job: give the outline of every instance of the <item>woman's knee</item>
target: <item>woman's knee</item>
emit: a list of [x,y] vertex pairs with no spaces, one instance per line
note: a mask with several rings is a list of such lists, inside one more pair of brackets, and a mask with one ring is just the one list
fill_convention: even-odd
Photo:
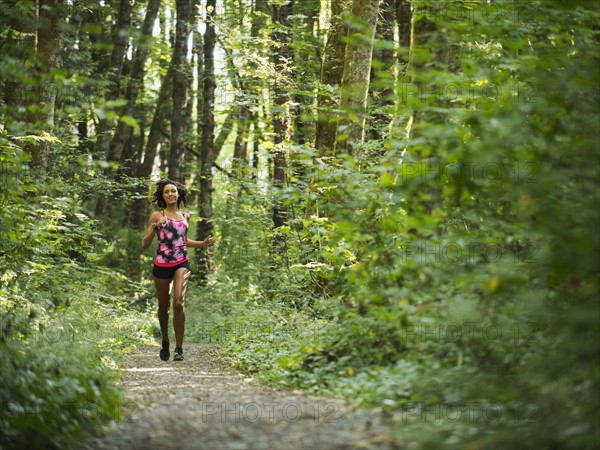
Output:
[[174,311],[184,311],[184,307],[185,299],[183,295],[179,296],[180,295],[175,295],[173,303],[173,307]]

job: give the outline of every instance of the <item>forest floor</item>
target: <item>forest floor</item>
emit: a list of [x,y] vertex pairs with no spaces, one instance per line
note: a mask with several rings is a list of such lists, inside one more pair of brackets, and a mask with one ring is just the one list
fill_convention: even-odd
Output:
[[124,420],[112,422],[105,428],[103,435],[90,438],[82,449],[286,449],[387,449],[395,447],[390,435],[391,428],[379,410],[353,408],[341,399],[303,395],[299,392],[273,389],[232,370],[223,350],[215,344],[185,344],[185,360],[180,362],[170,361],[164,362],[159,359],[159,347],[150,346],[139,348],[123,360],[125,374],[120,381],[128,399],[121,409]]

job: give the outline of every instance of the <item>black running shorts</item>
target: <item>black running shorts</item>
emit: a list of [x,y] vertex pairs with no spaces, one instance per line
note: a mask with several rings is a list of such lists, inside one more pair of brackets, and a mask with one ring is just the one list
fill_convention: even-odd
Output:
[[161,267],[154,264],[153,269],[153,276],[157,278],[166,279],[172,279],[176,271],[181,268],[186,268],[191,271],[191,266],[189,260],[175,266],[169,267]]

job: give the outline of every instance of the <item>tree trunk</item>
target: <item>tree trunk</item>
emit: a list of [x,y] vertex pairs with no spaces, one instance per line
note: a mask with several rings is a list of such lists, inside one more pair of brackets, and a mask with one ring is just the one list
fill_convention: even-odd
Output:
[[[132,68],[128,83],[125,97],[126,103],[122,109],[120,115],[122,117],[132,115],[138,96],[140,90],[143,84],[145,63],[152,43],[152,31],[160,6],[161,0],[149,0],[147,6],[146,15],[142,27],[140,40],[133,59]],[[109,150],[107,159],[110,161],[120,161],[125,144],[131,137],[132,127],[124,122],[119,120]]]
[[[161,80],[161,86],[146,144],[143,160],[138,168],[137,176],[143,178],[149,178],[153,169],[158,149],[159,144],[166,128],[165,119],[170,116],[170,99],[172,92],[173,67],[171,63],[166,75]],[[145,199],[139,199],[134,202],[135,218],[137,228],[142,228],[147,222],[146,210],[149,202]]]
[[235,107],[233,111],[228,114],[222,124],[219,130],[219,133],[214,140],[213,149],[213,161],[216,161],[225,143],[233,130],[235,124],[235,120],[238,113],[240,107]]
[[[287,169],[289,165],[289,156],[286,142],[291,139],[291,122],[289,108],[291,99],[290,94],[289,75],[290,69],[289,64],[291,53],[290,45],[291,41],[289,31],[287,27],[289,13],[292,7],[291,2],[280,6],[273,6],[273,22],[276,27],[273,37],[274,46],[273,50],[275,70],[279,77],[275,84],[274,91],[273,126],[274,131],[273,172],[273,181],[276,189],[280,189],[287,185]],[[275,227],[282,227],[287,222],[287,209],[277,201],[273,209],[273,222]]]
[[[199,179],[199,213],[200,219],[197,226],[197,239],[203,240],[208,236],[213,234],[214,225],[212,219],[213,215],[212,202],[213,183],[212,170],[214,159],[214,114],[215,90],[216,86],[214,60],[214,52],[216,44],[216,31],[215,27],[216,13],[216,0],[207,0],[206,11],[206,31],[204,37],[204,68],[203,91],[203,117],[201,147],[201,171]],[[205,283],[210,269],[211,254],[209,249],[197,249],[197,260],[198,270],[201,282]]]
[[[35,59],[38,70],[39,79],[37,79],[31,104],[28,110],[27,119],[28,123],[27,132],[39,135],[45,132],[52,133],[55,125],[55,107],[57,92],[57,86],[53,75],[54,70],[61,67],[61,57],[63,33],[60,27],[60,23],[63,19],[64,11],[64,4],[62,0],[39,0],[37,5],[38,25],[35,40]],[[44,181],[48,167],[48,159],[50,151],[50,142],[45,139],[28,143],[25,147],[32,154],[31,166],[35,169],[39,179]]]
[[233,172],[242,178],[244,169],[247,165],[247,148],[248,144],[249,118],[250,114],[248,110],[245,106],[241,106],[239,111],[237,125],[237,132],[234,145],[233,162]]
[[341,132],[338,129],[336,151],[354,154],[364,141],[364,130],[372,55],[373,43],[379,7],[379,0],[353,0],[352,13],[353,20],[360,20],[359,28],[350,33],[345,55],[344,73],[341,90],[340,108],[349,117],[342,122],[347,128]]
[[203,88],[204,66],[203,38],[201,33],[197,31],[194,31],[193,49],[196,56],[197,63],[196,70],[197,87],[196,100],[196,132],[199,139],[202,133],[203,117],[204,106],[203,105]]
[[316,80],[314,74],[319,73],[321,66],[320,59],[322,50],[321,41],[315,34],[315,26],[318,22],[320,11],[320,0],[304,0],[295,4],[294,15],[302,17],[303,27],[294,27],[294,76],[295,84],[301,88],[294,95],[294,140],[298,144],[304,144],[314,141],[315,133],[315,121],[309,119],[312,115],[314,99],[313,93],[315,88]]
[[[411,36],[411,29],[412,19],[411,6],[408,0],[396,0],[396,19],[398,26],[399,46],[400,44],[401,49],[406,49],[406,55],[408,55],[408,50],[410,46]],[[408,57],[402,53],[399,60],[404,63],[408,63]]]
[[251,162],[252,172],[251,179],[258,179],[259,161],[260,163],[259,149],[260,143],[262,140],[262,134],[260,130],[257,117],[256,116],[253,125],[253,140],[252,138],[253,145],[252,164]]
[[[196,58],[196,82],[197,84],[195,89],[196,105],[195,138],[192,145],[196,149],[200,148],[200,141],[202,134],[204,104],[203,93],[204,63],[204,52],[203,48],[204,44],[203,36],[200,32],[196,30],[196,25],[201,18],[199,14],[201,7],[201,0],[195,0],[195,6],[197,13],[194,20],[192,48],[194,54]],[[199,158],[191,164],[191,168],[198,174],[201,170],[201,162]],[[195,204],[198,200],[198,194],[194,189],[189,195],[190,204]]]
[[[19,61],[18,72],[26,72],[25,65],[35,59],[37,36],[35,27],[37,11],[29,4],[15,0],[10,0],[0,16],[0,28],[3,34],[1,45],[3,57],[10,57],[15,63]],[[12,135],[21,135],[25,132],[24,128],[27,121],[23,106],[30,100],[26,98],[26,85],[17,75],[7,71],[0,74],[1,85],[3,89],[2,98],[9,114],[3,114],[3,125]]]
[[254,7],[252,16],[251,21],[251,36],[256,38],[259,34],[259,31],[265,27],[266,21],[264,15],[268,14],[269,9],[268,8],[267,0],[254,0]]
[[143,161],[137,176],[144,177],[149,177],[152,171],[160,142],[166,129],[166,118],[170,116],[170,99],[172,92],[172,85],[174,68],[171,63],[166,74],[161,81],[161,86],[154,113],[146,145]]
[[191,10],[190,0],[176,0],[177,17],[175,46],[173,56],[174,73],[173,80],[173,96],[171,126],[171,142],[169,162],[169,178],[179,181],[181,173],[181,160],[185,149],[187,125],[188,121],[187,116],[187,109],[189,85],[189,77],[190,67],[187,60],[188,48],[188,40],[190,32]]
[[326,46],[324,52],[321,74],[321,86],[318,98],[318,117],[315,146],[320,156],[334,155],[337,124],[332,121],[336,115],[332,112],[339,104],[339,97],[337,93],[342,82],[344,65],[344,58],[348,28],[342,19],[343,14],[350,11],[351,0],[332,0],[332,8],[329,31]]
[[373,52],[369,98],[369,106],[372,125],[368,129],[369,140],[379,140],[384,138],[387,134],[393,111],[387,111],[394,108],[394,77],[396,62],[393,49],[394,41],[394,31],[396,19],[396,0],[382,0],[380,7],[380,12],[376,30],[376,39],[385,44]]
[[[252,76],[250,86],[250,92],[255,100],[251,106],[251,115],[250,119],[253,125],[253,157],[252,161],[253,173],[252,178],[257,179],[259,160],[259,146],[262,139],[262,134],[259,129],[259,116],[261,91],[262,83],[259,77]],[[254,0],[253,11],[251,18],[251,27],[250,34],[252,38],[258,38],[261,30],[265,29],[266,21],[266,16],[269,10],[266,0]],[[252,61],[249,66],[254,69],[258,66]],[[256,51],[260,52],[263,48],[257,48]]]
[[[112,40],[113,45],[108,70],[108,89],[105,95],[105,99],[106,103],[113,102],[118,99],[120,91],[120,86],[126,52],[129,39],[133,6],[133,0],[120,0],[119,9],[117,16],[117,22],[113,31]],[[114,125],[114,121],[104,118],[100,118],[98,124],[96,146],[96,153],[101,159],[107,156],[111,140],[111,131]]]
[[[416,95],[423,106],[412,110],[407,110],[410,114],[406,128],[406,140],[417,141],[422,137],[422,130],[430,123],[443,124],[446,120],[445,114],[433,111],[431,107],[440,108],[447,106],[439,93],[441,89],[440,84],[430,82],[436,79],[426,73],[430,70],[447,72],[450,49],[445,35],[439,32],[436,21],[430,19],[440,16],[435,10],[440,5],[434,4],[420,4],[413,5],[411,21],[411,36],[409,58],[406,77],[407,81],[407,89],[401,90],[401,101],[406,103],[411,95]],[[419,200],[420,205],[428,215],[437,207],[441,207],[442,201],[442,193],[439,185],[429,184],[426,188],[424,198]],[[410,146],[413,160],[422,161],[436,168],[438,155],[427,147],[427,140],[422,140],[426,144]],[[434,99],[431,104],[425,97],[429,92],[433,92]]]
[[[399,45],[398,58],[399,64],[396,91],[402,93],[409,84],[408,71],[409,56],[411,43],[412,13],[411,6],[408,0],[396,0],[396,20],[398,28]],[[407,135],[407,116],[410,115],[406,109],[405,102],[402,95],[396,95],[396,112],[392,124],[391,131],[392,147],[396,149],[401,148],[402,142],[405,142]],[[406,147],[400,151],[400,159],[405,155]]]
[[[432,4],[433,5],[419,3],[413,6],[411,19],[410,46],[406,77],[406,88],[401,90],[401,101],[405,103],[410,95],[418,95],[421,100],[427,92],[437,92],[442,88],[435,84],[428,85],[424,73],[428,68],[446,70],[448,65],[449,51],[448,43],[443,34],[437,32],[437,23],[430,19],[437,16],[435,9],[440,5]],[[425,123],[431,119],[441,123],[445,122],[443,116],[435,117],[422,111],[411,111],[406,130],[407,139],[413,136],[420,123]],[[436,101],[441,101],[441,96],[436,96]]]
[[[189,97],[186,110],[186,132],[185,145],[182,159],[180,161],[180,172],[179,176],[181,180],[186,180],[193,179],[193,175],[196,171],[197,155],[192,151],[188,151],[196,148],[198,144],[198,136],[196,133],[196,123],[194,123],[194,102],[198,96],[198,89],[195,89],[194,82],[194,73],[197,67],[202,67],[203,62],[199,62],[198,58],[202,56],[202,52],[198,52],[197,34],[199,35],[196,29],[199,21],[202,4],[202,0],[190,0],[191,13],[190,22],[191,44],[191,56],[188,73],[188,84]],[[190,194],[188,200],[190,204],[195,201],[194,194]],[[197,78],[199,83],[201,78]]]

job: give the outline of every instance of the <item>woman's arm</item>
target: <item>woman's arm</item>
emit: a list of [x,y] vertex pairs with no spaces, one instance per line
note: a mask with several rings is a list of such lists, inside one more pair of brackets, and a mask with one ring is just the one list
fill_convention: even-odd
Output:
[[154,237],[155,232],[155,228],[153,226],[158,220],[160,217],[160,212],[157,211],[152,213],[149,219],[148,224],[143,237],[142,242],[142,247],[144,250],[149,247]]
[[[212,236],[210,234],[205,240],[201,241],[194,240],[186,238],[186,247],[195,248],[206,248],[211,246],[214,244],[214,240]],[[189,224],[189,213],[184,213],[185,217]]]
[[206,239],[202,241],[192,240],[186,237],[186,246],[192,248],[206,248],[212,246],[214,243],[214,239],[213,237],[209,235]]

